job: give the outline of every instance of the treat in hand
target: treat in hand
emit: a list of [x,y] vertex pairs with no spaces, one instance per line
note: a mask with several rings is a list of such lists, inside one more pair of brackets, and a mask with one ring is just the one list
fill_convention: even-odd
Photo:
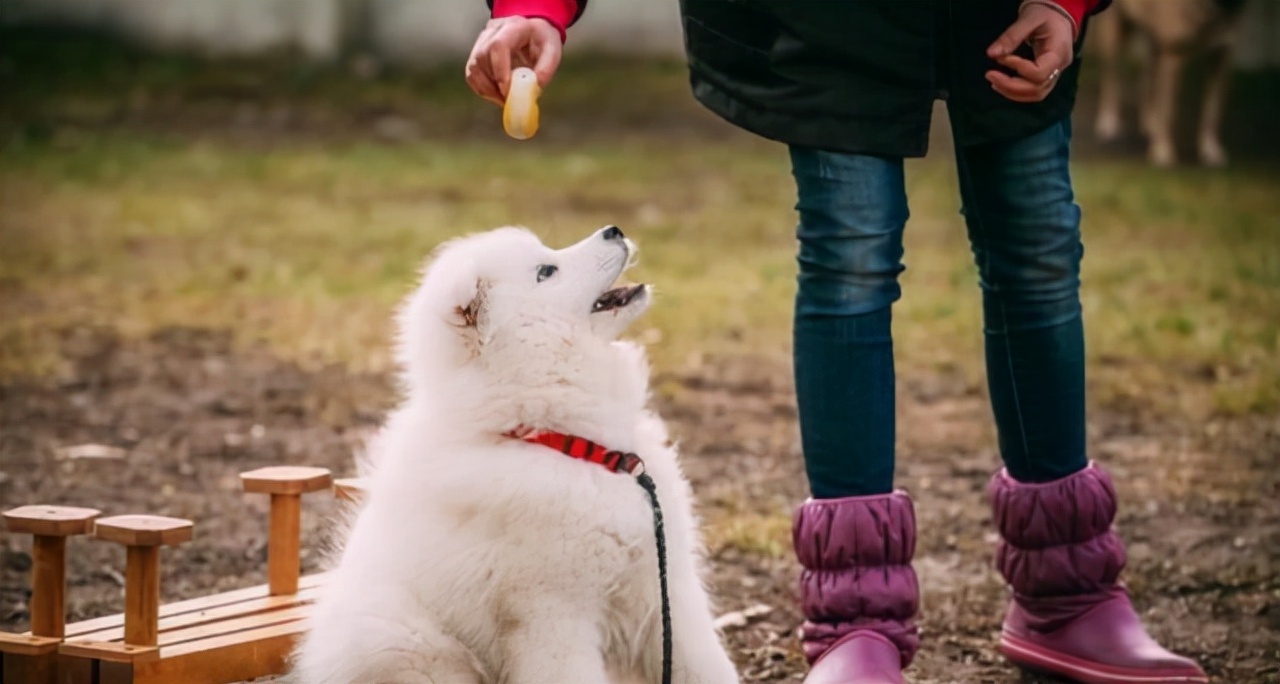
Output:
[[525,140],[534,136],[537,131],[539,122],[539,111],[537,100],[541,91],[535,72],[527,67],[518,67],[512,71],[510,85],[503,111],[503,124],[505,132],[511,137],[518,140]]

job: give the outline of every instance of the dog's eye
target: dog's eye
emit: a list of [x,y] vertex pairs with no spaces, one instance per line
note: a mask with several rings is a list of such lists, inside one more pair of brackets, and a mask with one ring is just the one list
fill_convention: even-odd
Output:
[[537,272],[537,281],[541,282],[552,276],[558,271],[558,267],[554,265],[546,264],[538,267]]

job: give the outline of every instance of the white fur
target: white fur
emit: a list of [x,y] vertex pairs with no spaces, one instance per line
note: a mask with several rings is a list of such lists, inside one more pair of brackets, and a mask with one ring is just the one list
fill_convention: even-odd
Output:
[[[523,229],[505,228],[452,241],[442,247],[400,313],[400,361],[405,371],[407,396],[369,448],[368,489],[337,566],[325,582],[307,635],[295,655],[295,676],[302,684],[537,683],[659,682],[662,640],[653,518],[646,494],[633,478],[502,434],[520,425],[578,435],[614,449],[638,453],[656,484],[665,519],[674,641],[673,682],[715,684],[738,681],[717,634],[700,574],[700,545],[690,491],[662,421],[646,409],[649,371],[642,348],[614,338],[649,305],[648,289],[624,308],[591,314],[592,304],[629,263],[632,245],[599,231],[576,245],[553,252]],[[539,283],[538,268],[547,263],[559,268]]]

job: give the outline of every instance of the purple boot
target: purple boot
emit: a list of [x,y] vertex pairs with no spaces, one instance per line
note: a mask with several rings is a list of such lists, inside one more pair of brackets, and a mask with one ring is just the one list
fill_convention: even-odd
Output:
[[806,619],[802,631],[803,650],[811,666],[805,684],[905,684],[902,674],[918,647],[918,632],[912,620],[918,608],[919,590],[911,563],[916,540],[914,512],[910,498],[903,492],[881,495],[807,501],[796,513],[793,528],[793,543],[802,569],[800,585],[802,609]]
[[1197,663],[1163,649],[1147,634],[1117,578],[1126,561],[1124,545],[1111,526],[1116,512],[1116,495],[1108,474],[1092,464],[1073,475],[1045,484],[1018,483],[1003,470],[994,477],[988,488],[1000,540],[995,565],[1014,592],[1004,623],[999,649],[1008,660],[1023,667],[1055,674],[1089,684],[1209,682]]

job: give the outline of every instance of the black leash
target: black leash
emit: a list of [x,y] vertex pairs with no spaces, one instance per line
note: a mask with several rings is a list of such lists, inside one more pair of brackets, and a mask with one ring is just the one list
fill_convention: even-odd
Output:
[[655,483],[649,475],[641,470],[635,477],[640,486],[648,493],[653,513],[659,575],[661,600],[661,615],[663,634],[662,651],[662,684],[670,684],[672,671],[672,633],[666,559],[666,547],[663,517],[657,495]]

